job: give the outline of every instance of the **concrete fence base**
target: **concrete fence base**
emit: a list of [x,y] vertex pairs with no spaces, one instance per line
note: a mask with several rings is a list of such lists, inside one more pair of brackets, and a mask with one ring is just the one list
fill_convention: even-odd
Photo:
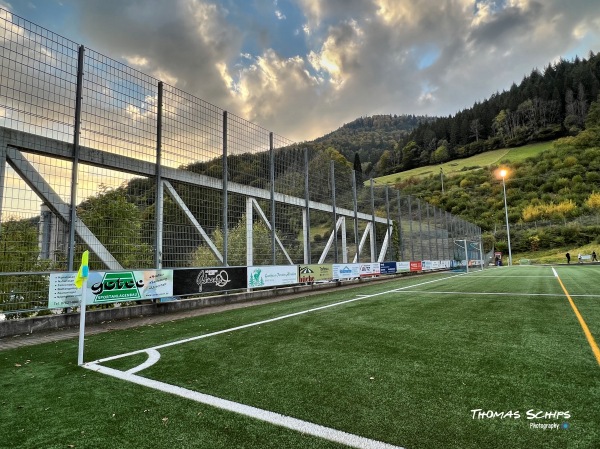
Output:
[[[211,306],[239,303],[252,300],[263,299],[330,289],[341,286],[342,282],[337,281],[328,283],[296,286],[214,296],[160,303],[151,303],[136,305],[131,305],[98,310],[87,310],[86,315],[86,323],[91,325],[108,321],[125,320],[138,317],[165,314]],[[77,312],[1,321],[0,326],[0,338],[79,326],[80,314]],[[361,282],[365,280],[356,280],[354,281],[344,281],[344,285]]]

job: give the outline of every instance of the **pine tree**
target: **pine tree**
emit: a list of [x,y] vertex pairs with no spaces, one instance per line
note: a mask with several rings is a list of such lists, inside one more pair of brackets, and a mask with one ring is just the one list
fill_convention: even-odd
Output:
[[360,159],[359,153],[355,153],[354,162],[353,168],[355,172],[357,188],[363,187],[362,186],[364,182],[362,166]]

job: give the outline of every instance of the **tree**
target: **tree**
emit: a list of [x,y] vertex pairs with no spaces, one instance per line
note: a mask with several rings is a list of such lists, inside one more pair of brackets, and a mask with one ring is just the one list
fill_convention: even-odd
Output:
[[[77,213],[79,217],[123,267],[139,268],[152,266],[153,256],[152,248],[145,240],[142,234],[142,212],[132,203],[128,202],[125,191],[125,186],[113,189],[101,184],[99,193],[78,206]],[[101,265],[97,259],[96,264]]]
[[600,193],[596,192],[594,192],[590,194],[585,203],[586,206],[591,209],[595,211],[596,214],[600,214]]
[[600,128],[600,96],[597,100],[591,103],[590,107],[585,120],[585,125],[586,129],[596,128]]
[[475,119],[470,122],[470,128],[471,136],[474,137],[476,142],[478,142],[480,137],[481,132],[483,128],[483,126],[479,118]]
[[375,167],[375,169],[376,173],[381,175],[386,174],[386,171],[390,168],[390,164],[392,157],[390,150],[386,150],[381,156]]
[[353,168],[355,172],[357,189],[358,188],[362,187],[364,183],[362,165],[360,159],[359,153],[355,153],[354,160]]
[[0,276],[0,311],[6,314],[6,319],[11,319],[29,315],[31,313],[6,313],[19,310],[29,310],[46,307],[49,284],[48,276],[22,276],[6,274],[19,272],[46,271],[59,268],[49,260],[39,260],[38,234],[37,223],[31,220],[24,220],[16,218],[10,218],[2,224],[2,232],[0,236],[0,271],[6,275]]
[[[246,218],[245,214],[235,227],[230,228],[228,235],[228,264],[234,266],[245,266],[247,262],[246,257]],[[254,265],[270,265],[273,261],[271,250],[271,232],[262,221],[257,221],[252,224],[253,232]],[[208,246],[203,244],[197,247],[190,257],[190,266],[195,267],[206,267],[217,266],[221,264],[210,250]],[[212,234],[211,238],[217,248],[223,248],[223,233],[221,229],[216,229]],[[278,250],[277,257],[277,263],[283,264],[287,264],[288,262],[284,255]]]
[[418,155],[419,148],[415,141],[410,141],[402,150],[402,170],[408,170],[416,166],[416,162]]
[[496,135],[504,139],[505,139],[507,132],[507,110],[501,110],[496,116],[493,121],[492,127]]
[[450,158],[448,147],[446,141],[441,141],[439,147],[432,153],[431,158],[431,163],[436,164],[448,161]]
[[19,220],[15,218],[9,218],[6,222],[2,223],[2,233],[0,239],[0,272],[25,272],[33,270],[36,265],[39,253],[38,242],[38,230],[36,224],[29,220]]

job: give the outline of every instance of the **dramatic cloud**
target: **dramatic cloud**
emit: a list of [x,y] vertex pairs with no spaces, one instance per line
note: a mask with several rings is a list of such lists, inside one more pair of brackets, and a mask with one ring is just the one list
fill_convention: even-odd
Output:
[[[596,0],[364,0],[260,0],[245,2],[230,0],[63,0],[64,7],[54,7],[53,14],[35,15],[31,7],[3,4],[26,18],[43,20],[42,25],[61,34],[71,31],[76,36],[67,36],[179,88],[286,137],[298,140],[313,139],[358,117],[377,113],[446,115],[452,114],[520,81],[535,68],[542,70],[547,64],[560,58],[584,57],[600,49],[600,3]],[[61,15],[69,14],[77,28],[60,29]]]

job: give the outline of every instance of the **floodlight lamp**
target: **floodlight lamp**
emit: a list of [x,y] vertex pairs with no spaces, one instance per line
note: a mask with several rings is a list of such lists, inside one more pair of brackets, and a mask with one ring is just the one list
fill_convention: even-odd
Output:
[[505,178],[508,172],[506,171],[508,170],[502,169],[499,173],[502,178]]

